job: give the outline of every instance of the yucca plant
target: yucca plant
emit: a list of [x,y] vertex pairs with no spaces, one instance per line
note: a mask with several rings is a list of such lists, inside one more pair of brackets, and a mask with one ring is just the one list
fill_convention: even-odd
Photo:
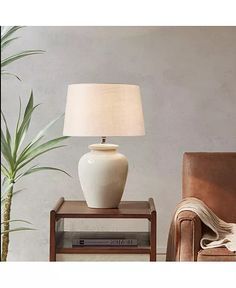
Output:
[[[10,231],[11,232],[26,230],[34,230],[30,226],[22,227],[10,227],[11,224],[16,223],[32,224],[26,220],[16,219],[11,219],[12,196],[22,190],[15,190],[15,185],[21,178],[30,174],[44,170],[50,170],[59,171],[68,174],[68,173],[61,169],[53,167],[46,167],[37,165],[29,166],[32,161],[41,155],[58,148],[65,146],[66,145],[59,145],[59,143],[69,137],[59,137],[42,143],[44,137],[47,131],[60,117],[57,118],[48,124],[30,141],[26,144],[23,145],[25,137],[29,128],[33,113],[39,105],[34,105],[34,100],[33,93],[32,91],[23,114],[21,107],[21,101],[20,101],[18,117],[13,134],[9,131],[7,120],[3,112],[1,110],[1,118],[4,129],[1,128],[1,166],[2,178],[1,213],[2,217],[1,224],[2,247],[1,261],[7,261]],[[17,60],[30,55],[42,53],[42,50],[28,50],[9,56],[6,58],[1,57],[1,75],[12,75],[21,80],[18,76],[8,72],[2,68]],[[13,27],[1,29],[1,52],[18,37],[12,37],[12,34],[21,28],[20,26],[13,26]]]

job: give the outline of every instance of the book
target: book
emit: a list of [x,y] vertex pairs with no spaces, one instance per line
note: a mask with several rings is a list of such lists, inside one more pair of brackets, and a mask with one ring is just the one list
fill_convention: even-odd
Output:
[[92,239],[86,238],[82,238],[78,239],[73,239],[72,242],[72,247],[92,246],[137,246],[138,244],[138,243],[137,239],[120,239],[110,238],[105,239],[99,238],[90,238]]

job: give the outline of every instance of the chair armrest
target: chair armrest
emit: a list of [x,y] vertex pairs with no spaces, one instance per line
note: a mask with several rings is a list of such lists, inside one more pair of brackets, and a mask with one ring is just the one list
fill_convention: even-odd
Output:
[[196,261],[198,252],[200,249],[200,241],[202,234],[202,224],[200,219],[194,212],[185,210],[179,213],[176,218],[172,221],[169,234],[168,241],[167,250],[167,254],[166,261]]

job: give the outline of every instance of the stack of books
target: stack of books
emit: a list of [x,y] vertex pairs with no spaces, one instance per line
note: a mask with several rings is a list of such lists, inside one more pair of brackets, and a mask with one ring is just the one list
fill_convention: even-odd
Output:
[[76,247],[95,246],[137,246],[138,244],[138,240],[134,238],[119,237],[98,237],[94,236],[96,237],[82,237],[74,239],[72,239],[72,247]]

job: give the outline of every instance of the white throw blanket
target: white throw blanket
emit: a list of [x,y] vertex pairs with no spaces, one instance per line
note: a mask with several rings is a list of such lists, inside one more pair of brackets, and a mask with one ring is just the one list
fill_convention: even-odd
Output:
[[227,223],[217,217],[215,213],[209,208],[200,200],[191,196],[190,198],[186,198],[178,205],[176,210],[175,217],[177,217],[180,212],[188,210],[193,212],[197,214],[203,223],[209,228],[207,232],[203,234],[203,236],[200,242],[202,249],[221,247],[225,247],[232,252],[236,252],[236,223]]

